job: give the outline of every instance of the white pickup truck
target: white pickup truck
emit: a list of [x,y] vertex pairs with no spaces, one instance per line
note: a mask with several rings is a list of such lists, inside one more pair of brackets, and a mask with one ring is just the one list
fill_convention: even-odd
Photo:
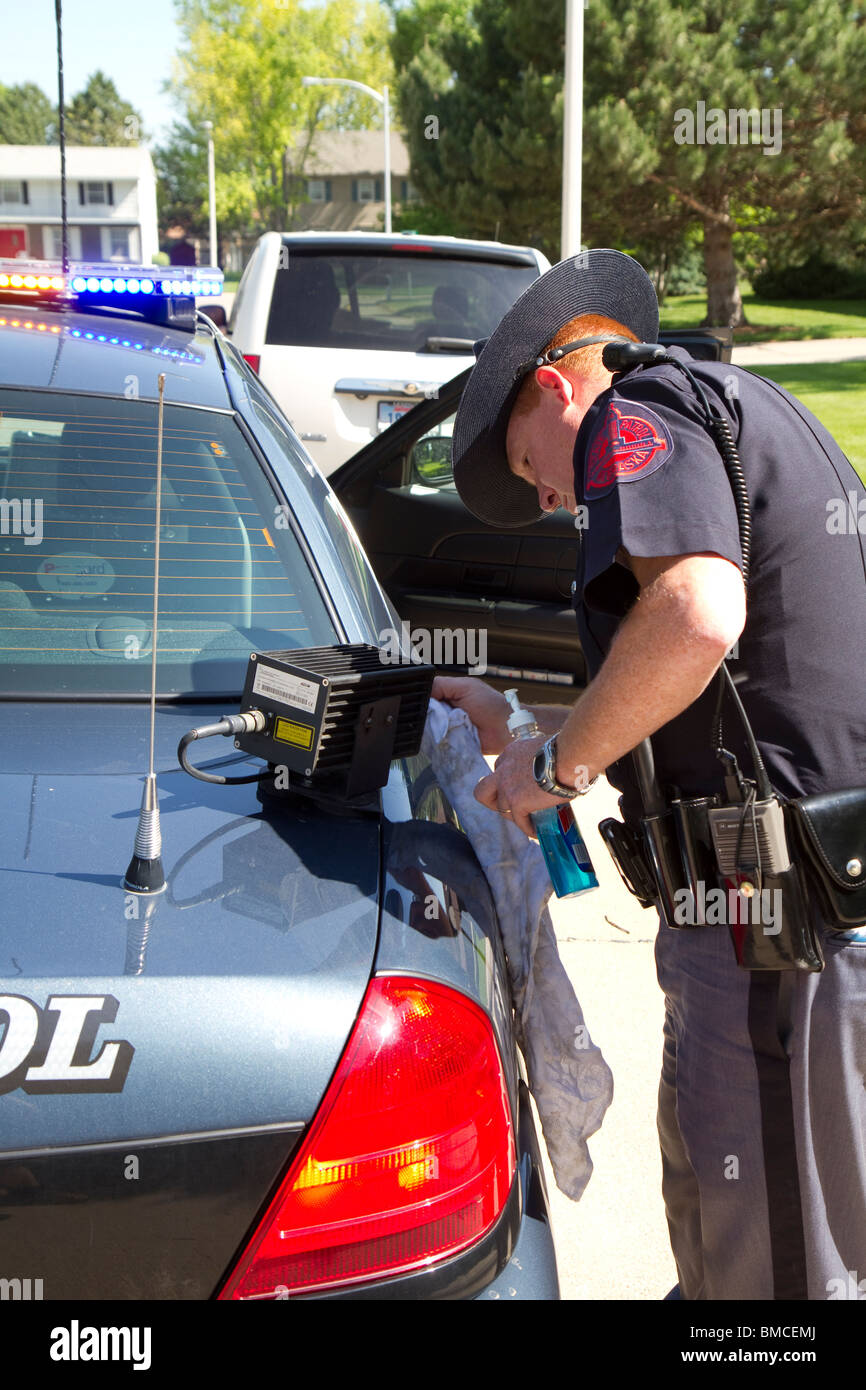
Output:
[[243,273],[227,329],[233,341],[287,415],[318,467],[327,475],[418,401],[437,395],[439,387],[474,362],[473,343],[488,336],[517,297],[550,265],[538,249],[448,237],[411,234],[305,232],[290,234],[270,232],[261,236]]

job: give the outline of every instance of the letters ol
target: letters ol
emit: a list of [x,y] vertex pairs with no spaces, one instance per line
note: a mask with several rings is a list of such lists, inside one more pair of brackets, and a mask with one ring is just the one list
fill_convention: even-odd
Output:
[[95,1056],[91,1055],[100,1023],[114,1021],[118,1008],[118,1000],[111,995],[51,995],[43,1009],[22,995],[0,995],[0,1019],[5,1015],[5,1028],[0,1047],[0,1094],[20,1087],[27,1093],[68,1092],[116,1092],[122,1090],[135,1050],[125,1039],[104,1041]]

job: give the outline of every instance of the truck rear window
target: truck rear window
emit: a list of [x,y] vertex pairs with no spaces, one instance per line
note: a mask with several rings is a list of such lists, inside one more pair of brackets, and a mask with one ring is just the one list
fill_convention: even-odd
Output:
[[539,274],[535,266],[442,257],[429,253],[382,254],[296,251],[292,246],[288,266],[276,272],[267,331],[268,344],[424,352],[442,351],[436,339],[464,340],[469,351],[473,342],[490,334],[511,305]]

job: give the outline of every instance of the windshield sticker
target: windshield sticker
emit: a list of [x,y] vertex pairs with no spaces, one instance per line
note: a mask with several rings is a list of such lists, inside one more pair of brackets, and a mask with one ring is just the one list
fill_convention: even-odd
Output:
[[42,562],[36,574],[37,582],[47,592],[69,600],[103,594],[112,588],[116,577],[115,570],[109,561],[96,555],[85,553],[63,553],[49,558]]
[[19,1088],[30,1094],[59,1093],[117,1093],[123,1089],[135,1050],[128,1041],[119,1039],[96,1040],[100,1027],[115,1020],[119,1006],[116,997],[109,995],[50,995],[44,1009],[29,998],[19,995],[0,995],[0,1026],[4,1027],[0,1047],[0,1095]]

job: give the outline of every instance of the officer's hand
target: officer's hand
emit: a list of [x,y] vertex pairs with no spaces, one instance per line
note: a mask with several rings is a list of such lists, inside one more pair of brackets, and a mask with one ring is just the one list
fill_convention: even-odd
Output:
[[509,742],[510,737],[506,722],[511,711],[505,696],[474,677],[436,676],[433,683],[432,696],[464,710],[479,733],[482,752],[486,755],[498,755]]
[[533,763],[536,754],[546,741],[546,734],[530,739],[523,739],[509,743],[496,763],[494,773],[479,780],[474,790],[475,798],[490,809],[499,811],[530,838],[537,837],[528,813],[556,805],[556,799],[541,789],[535,781],[533,773]]

